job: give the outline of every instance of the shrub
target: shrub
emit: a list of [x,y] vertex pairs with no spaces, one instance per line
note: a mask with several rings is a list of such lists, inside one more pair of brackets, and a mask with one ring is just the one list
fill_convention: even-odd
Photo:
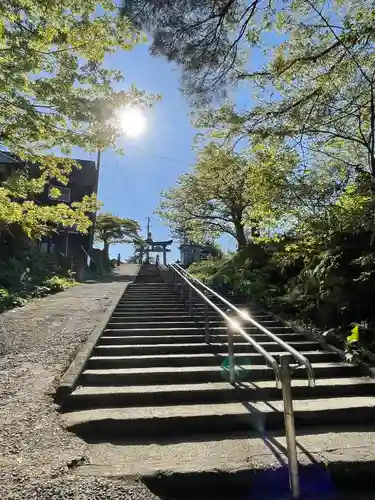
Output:
[[274,310],[297,317],[322,329],[333,328],[342,332],[348,332],[352,322],[364,324],[368,330],[374,332],[375,328],[375,252],[364,246],[360,235],[341,235],[329,246],[303,256],[286,251],[282,245],[271,250],[264,246],[251,244],[243,251],[214,262],[206,261],[192,265],[189,270],[203,281],[215,287],[219,292],[233,295],[239,301],[245,300],[264,304]]
[[56,276],[52,276],[54,277],[48,278],[44,281],[45,287],[50,291],[48,292],[54,293],[65,290],[66,289],[76,285],[77,283],[71,278]]
[[25,305],[28,299],[34,297],[41,297],[48,294],[61,291],[75,284],[74,280],[70,279],[69,272],[66,260],[62,259],[55,255],[42,252],[35,248],[27,248],[20,251],[18,255],[9,257],[1,262],[0,271],[0,312],[13,307]]

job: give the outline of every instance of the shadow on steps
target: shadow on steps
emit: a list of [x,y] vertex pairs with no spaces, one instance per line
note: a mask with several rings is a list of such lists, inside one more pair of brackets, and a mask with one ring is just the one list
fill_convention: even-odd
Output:
[[[287,465],[282,467],[259,470],[240,471],[235,473],[217,472],[200,472],[185,474],[174,473],[143,478],[143,481],[150,491],[162,500],[293,500],[289,488],[289,475]],[[365,464],[361,463],[345,464],[338,463],[325,466],[321,464],[313,464],[301,466],[299,470],[300,474],[301,500],[369,500],[374,498],[375,477],[374,479],[375,462]],[[366,491],[360,491],[357,485],[366,485]]]

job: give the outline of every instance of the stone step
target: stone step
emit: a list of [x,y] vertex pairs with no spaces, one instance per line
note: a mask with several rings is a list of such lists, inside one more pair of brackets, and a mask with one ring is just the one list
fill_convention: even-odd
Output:
[[[136,310],[131,309],[122,310],[124,309],[116,309],[112,314],[111,318],[122,318],[125,320],[129,318],[148,318],[152,319],[155,318],[159,319],[170,318],[182,320],[186,319],[190,319],[193,317],[200,320],[200,321],[204,321],[205,317],[204,312],[193,311],[192,317],[186,308],[182,310],[176,310],[173,308],[166,311],[155,311],[152,309],[145,311],[140,312]],[[220,319],[219,314],[214,311],[209,311],[208,316],[213,319]],[[269,318],[261,318],[266,320]],[[259,318],[258,321],[262,321]]]
[[[228,370],[221,367],[218,359],[218,364],[213,366],[153,367],[145,367],[110,369],[87,369],[82,373],[79,384],[84,385],[140,385],[169,384],[173,381],[174,384],[183,384],[205,382],[215,382],[228,381]],[[313,363],[312,365],[316,378],[331,378],[352,377],[358,376],[362,373],[359,368],[350,364],[344,363],[326,362],[328,363]],[[263,380],[274,380],[275,378],[273,370],[265,366],[249,365],[242,365],[242,371],[238,372],[239,377],[252,382]],[[302,368],[294,371],[293,377],[297,379],[306,379],[306,371]],[[245,373],[249,371],[249,376]]]
[[131,290],[127,289],[123,295],[122,299],[133,299],[146,300],[150,297],[172,298],[181,299],[181,294],[176,292],[172,290],[159,290],[155,289],[141,290]]
[[[134,304],[130,304],[126,305],[121,304],[117,306],[114,312],[124,312],[128,313],[133,312],[133,314],[149,314],[153,312],[157,313],[156,312],[165,314],[171,311],[178,311],[182,314],[187,313],[188,309],[183,303],[173,304],[173,307],[164,304],[155,306],[151,308],[149,305],[141,306]],[[204,312],[204,309],[201,310]]]
[[172,284],[163,283],[163,282],[148,283],[142,282],[143,283],[138,283],[134,281],[127,287],[130,289],[146,289],[150,288],[161,289],[168,289],[173,290],[174,288]]
[[168,284],[163,283],[159,282],[153,283],[139,283],[133,282],[128,286],[127,290],[132,293],[135,292],[140,292],[153,290],[158,291],[163,291],[167,292],[176,293],[176,288]]
[[156,293],[149,296],[141,298],[135,298],[131,296],[120,299],[118,305],[147,305],[151,310],[154,306],[163,305],[168,305],[172,307],[174,305],[181,305],[181,301],[178,296],[170,297],[159,297]]
[[[276,400],[282,399],[281,389],[276,388],[273,381],[260,381],[255,383],[244,382],[239,386],[234,387],[226,382],[179,385],[163,385],[126,387],[118,386],[83,386],[76,388],[64,406],[64,411],[88,408],[109,408],[133,406],[160,406],[184,404],[222,403]],[[306,380],[292,380],[293,394],[294,399],[334,398],[354,396],[375,395],[375,379],[364,378],[352,378],[324,379],[319,380],[318,385],[314,388],[306,387]]]
[[[111,321],[106,326],[111,329],[116,326],[125,329],[150,328],[148,329],[157,328],[170,328],[181,329],[195,327],[200,327],[204,328],[204,322],[200,321],[196,321],[190,317],[183,321],[172,318],[166,322],[159,317],[153,321],[143,321],[138,318],[127,318],[126,321],[121,321],[118,317],[114,322],[111,317]],[[282,326],[278,321],[262,321],[262,326],[268,329],[273,327]],[[210,327],[222,326],[226,322],[223,320],[215,320],[210,320]]]
[[[150,306],[148,301],[143,299],[139,301],[128,301],[124,298],[120,300],[120,301],[117,307],[122,308],[127,308],[131,306],[138,310],[139,309],[143,310],[145,309],[150,310]],[[188,307],[188,303],[180,301],[178,296],[177,298],[176,296],[177,302],[176,306],[186,311]],[[264,311],[256,310],[252,309],[251,315],[261,315],[263,314],[272,316],[272,313],[265,313]],[[200,310],[204,311],[205,305],[203,304],[198,304],[193,306],[195,310]],[[155,306],[160,310],[169,308],[169,305],[161,304]],[[221,304],[223,310],[226,310],[228,308],[225,304]]]
[[[181,322],[193,320],[200,323],[204,323],[206,317],[202,314],[197,315],[197,313],[190,315],[186,312],[182,315],[179,311],[176,315],[172,312],[168,312],[160,314],[154,315],[151,310],[148,315],[141,315],[135,312],[127,314],[121,312],[113,314],[110,319],[110,322],[142,321],[155,322],[155,324],[160,321],[166,322],[169,321],[177,321]],[[259,323],[270,326],[276,325],[280,325],[279,321],[261,318],[257,320]],[[219,314],[214,314],[210,313],[210,322],[226,322]]]
[[[170,308],[167,310],[158,311],[160,310],[151,309],[140,311],[136,309],[130,308],[117,307],[113,313],[111,318],[128,318],[135,317],[139,318],[148,317],[171,317],[181,319],[192,317],[188,314],[188,309],[184,307],[178,308]],[[275,319],[270,315],[255,315],[251,317],[261,324],[264,321],[271,321]],[[204,322],[205,315],[204,310],[193,310],[191,316]],[[214,310],[209,310],[207,315],[211,318],[215,318],[220,319],[220,315]]]
[[[225,350],[222,354],[212,355],[211,353],[205,354],[200,353],[196,354],[182,354],[144,355],[120,356],[102,355],[92,356],[88,361],[87,366],[91,368],[126,368],[162,366],[168,367],[193,366],[220,366],[227,361],[228,354]],[[262,355],[245,351],[236,351],[236,361],[238,365],[258,365],[265,366],[266,364]],[[330,362],[339,361],[339,357],[334,353],[318,351],[303,351],[303,354],[312,362]],[[251,380],[251,370],[242,371],[241,374]],[[283,351],[279,350],[279,352],[271,352],[277,361]]]
[[[283,400],[276,400],[271,403],[266,402],[201,404],[164,406],[94,409],[77,411],[63,414],[63,423],[70,430],[82,436],[90,435],[102,438],[117,437],[121,436],[127,439],[129,443],[144,443],[146,439],[156,444],[162,439],[168,439],[172,441],[174,437],[196,434],[217,434],[227,432],[239,432],[251,429],[260,431],[276,429],[282,429],[284,425]],[[294,400],[295,424],[297,428],[307,428],[311,426],[332,425],[336,428],[354,421],[359,425],[375,421],[375,396],[357,396],[352,397]]]
[[[131,328],[124,329],[115,322],[111,327],[104,330],[104,335],[117,336],[115,335],[126,336],[130,335],[145,336],[150,336],[154,335],[158,336],[162,335],[165,336],[182,335],[180,334],[188,335],[201,336],[205,334],[205,328],[195,326],[181,329],[175,328],[139,328],[129,329]],[[284,333],[294,333],[290,327],[280,326],[272,327],[267,330],[277,335]],[[210,330],[211,334],[219,333],[226,334],[227,330],[226,326],[212,327],[211,325]],[[261,333],[257,327],[247,327],[246,325],[243,329],[252,336]]]
[[139,285],[133,284],[134,285],[129,285],[124,293],[124,296],[128,295],[147,294],[156,294],[154,293],[161,294],[166,294],[177,295],[178,293],[179,292],[174,289],[169,287],[163,287],[159,285],[157,286],[148,286],[140,287]]
[[[113,345],[117,344],[140,345],[162,344],[187,343],[198,343],[202,344],[206,343],[205,338],[205,332],[200,331],[198,335],[189,335],[180,334],[161,336],[163,335],[147,335],[141,336],[129,334],[124,336],[119,334],[113,335],[113,332],[109,331],[105,331],[99,341],[100,345]],[[278,334],[278,337],[285,342],[294,341],[302,341],[306,340],[301,334],[295,333],[288,333],[286,334]],[[227,343],[228,338],[226,334],[218,335],[213,334],[211,337],[211,343]],[[251,335],[255,341],[260,342],[268,340],[267,334],[260,333]],[[234,336],[235,342],[240,341],[242,338],[239,334]]]
[[165,298],[163,297],[170,298],[175,298],[180,299],[182,294],[167,290],[162,290],[150,289],[141,291],[131,290],[127,289],[123,295],[121,299],[138,299],[143,300],[148,297],[153,298],[151,297],[159,298],[157,297]]
[[[122,480],[127,477],[140,476],[153,497],[168,500],[285,500],[291,498],[287,463],[287,446],[283,429],[260,433],[254,430],[243,432],[230,434],[185,436],[181,439],[166,440],[160,444],[128,444],[126,439],[116,439],[111,442],[101,442],[93,437],[86,452],[89,464],[75,469],[74,475],[97,477],[110,477]],[[301,499],[339,500],[373,500],[375,491],[374,464],[371,451],[375,448],[375,433],[370,425],[365,425],[360,430],[340,427],[340,432],[326,426],[297,429],[297,447],[301,488]]]
[[[103,356],[120,355],[136,356],[146,355],[150,356],[155,355],[182,354],[182,355],[195,354],[203,354],[207,353],[213,355],[217,353],[226,353],[228,350],[227,345],[219,344],[205,344],[197,343],[195,344],[171,344],[149,345],[97,345],[94,350],[94,355],[105,355]],[[288,344],[299,351],[305,350],[306,351],[320,351],[319,343],[307,341],[295,341]],[[257,351],[247,342],[236,342],[234,349],[236,353],[243,352],[251,353]],[[258,343],[270,353],[279,351],[280,347],[277,342],[268,341]]]

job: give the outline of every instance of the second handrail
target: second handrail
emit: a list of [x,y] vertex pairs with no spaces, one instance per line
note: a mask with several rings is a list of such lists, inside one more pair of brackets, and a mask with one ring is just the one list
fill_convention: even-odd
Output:
[[[225,313],[215,304],[201,291],[188,280],[177,268],[172,269],[187,283],[194,292],[204,299],[205,302],[227,321],[229,328],[230,328],[238,333],[253,346],[256,351],[264,357],[275,372],[276,383],[277,387],[280,387],[281,381],[280,368],[275,358],[272,356],[259,344],[249,335],[232,319]],[[173,268],[173,264],[171,267]]]
[[288,352],[301,364],[305,367],[307,374],[309,387],[315,387],[315,378],[312,366],[308,359],[298,351],[282,340],[276,335],[271,332],[249,316],[249,315],[232,304],[216,292],[203,283],[197,278],[177,264],[173,264],[170,266],[181,274],[181,272],[189,278],[193,280],[201,286],[207,291],[221,300],[226,305],[236,312],[241,317],[252,324],[276,342]]

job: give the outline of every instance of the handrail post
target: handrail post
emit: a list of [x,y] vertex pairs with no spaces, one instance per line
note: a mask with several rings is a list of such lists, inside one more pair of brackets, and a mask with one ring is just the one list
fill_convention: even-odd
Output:
[[286,436],[288,457],[289,473],[289,481],[293,500],[298,500],[300,496],[299,474],[296,441],[295,426],[293,405],[290,368],[289,364],[290,354],[282,354],[280,358],[282,381],[282,388],[284,408],[284,417]]
[[192,289],[193,288],[189,287],[189,315],[192,316],[193,305],[192,302]]
[[234,348],[234,342],[233,333],[230,328],[227,331],[228,342],[228,346],[229,368],[229,382],[231,385],[235,385],[235,369]]
[[205,332],[206,330],[205,339],[206,343],[210,344],[211,340],[210,328],[209,315],[208,304],[205,300],[204,302],[205,308],[204,312],[205,318]]
[[[271,354],[270,354],[248,334],[241,328],[239,323],[230,318],[227,313],[232,311],[228,310],[225,312],[223,311],[206,296],[208,295],[197,288],[197,287],[172,264],[171,267],[172,268],[176,278],[176,287],[181,286],[181,298],[185,299],[184,295],[184,284],[193,290],[197,297],[200,297],[228,323],[227,331],[229,360],[230,364],[230,380],[234,385],[236,381],[234,347],[234,334],[237,333],[247,340],[255,349],[260,354],[264,357],[267,362],[272,368],[274,372],[276,380],[276,387],[280,387],[281,375],[281,369],[279,364]],[[203,285],[204,288],[210,293],[217,294]],[[265,330],[264,328],[259,325],[260,330]],[[228,301],[228,305],[233,309],[233,307]],[[233,330],[233,334],[229,330],[229,329]],[[223,299],[218,295],[219,298]]]
[[289,345],[288,343],[282,340],[276,335],[272,333],[256,321],[225,299],[219,294],[200,281],[199,279],[194,276],[177,264],[172,264],[173,267],[178,275],[185,278],[187,280],[192,280],[207,292],[220,299],[221,302],[226,305],[243,319],[250,322],[254,326],[264,333],[274,341],[278,343],[284,350],[291,354],[298,363],[304,366],[307,372],[308,384],[311,388],[315,386],[315,380],[313,368],[309,360],[297,350]]

